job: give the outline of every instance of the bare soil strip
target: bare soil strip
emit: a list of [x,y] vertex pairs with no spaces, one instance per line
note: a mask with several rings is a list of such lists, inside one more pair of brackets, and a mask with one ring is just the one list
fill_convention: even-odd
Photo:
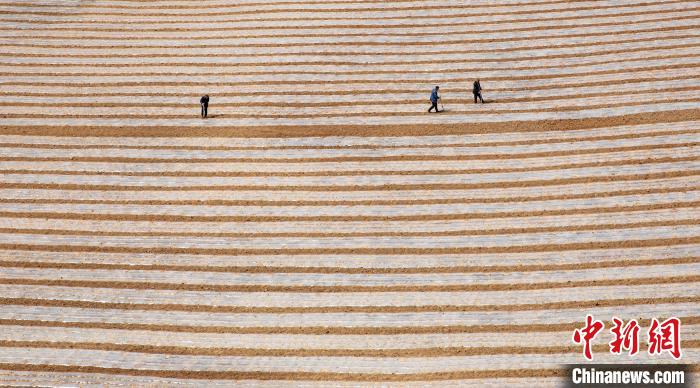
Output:
[[[259,15],[269,13],[294,13],[298,12],[309,13],[345,13],[391,11],[422,11],[435,9],[435,7],[419,5],[421,6],[385,7],[376,7],[332,8],[328,9],[320,8],[281,8],[257,10],[231,11],[221,11],[222,8],[227,8],[232,6],[216,6],[217,12],[197,12],[192,14],[196,16]],[[605,9],[636,6],[664,4],[672,4],[683,0],[679,0],[655,2],[645,2],[621,5],[605,5],[558,8],[552,8],[551,4],[571,4],[566,1],[555,0],[555,1],[494,5],[482,6],[486,8],[501,8],[520,7],[532,5],[536,6],[545,5],[549,10],[564,11],[578,11],[596,9]],[[143,10],[156,10],[160,11],[184,8],[172,8],[167,6],[153,7],[131,7],[127,9],[139,9],[138,13],[103,11],[97,12],[91,11],[79,13],[83,16],[164,16],[183,15],[178,13],[148,12]],[[26,15],[52,16],[57,13],[53,11],[17,10],[0,11],[0,14],[13,15],[21,14]],[[541,8],[536,10],[518,10],[506,12],[473,13],[469,16],[486,16],[528,14],[542,12]],[[470,10],[481,7],[477,5],[453,5],[445,4],[438,9]],[[80,10],[109,8],[109,6],[90,4],[84,7],[80,7]],[[185,8],[197,10],[214,8],[203,5],[203,7]],[[244,3],[237,5],[248,7],[252,4]],[[10,6],[19,7],[19,5],[10,3]],[[69,4],[65,7],[76,7]],[[116,8],[125,8],[120,5]],[[329,4],[324,2],[319,4]],[[301,4],[310,4],[302,2]]]
[[[415,190],[454,190],[529,187],[554,186],[584,183],[621,181],[629,181],[696,176],[700,174],[700,170],[692,170],[688,171],[677,171],[631,175],[607,176],[594,176],[547,180],[530,180],[467,184],[434,184],[422,185],[418,184],[402,185],[352,186],[231,186],[224,185],[216,186],[182,186],[178,187],[164,186],[117,186],[95,185],[1,183],[0,189],[45,189],[78,190],[127,191],[263,191],[347,192],[358,191],[392,191]],[[694,206],[694,203],[686,203],[686,206]],[[501,213],[505,215],[518,213]],[[354,219],[341,219],[347,221],[351,221]],[[290,221],[302,219],[287,219]],[[361,219],[366,221],[371,219]]]
[[7,234],[67,235],[78,236],[127,236],[136,237],[145,236],[209,237],[250,238],[295,237],[315,237],[319,238],[344,237],[384,237],[427,236],[468,236],[518,234],[548,232],[607,230],[636,228],[660,226],[677,226],[696,225],[700,223],[695,219],[687,219],[685,220],[663,221],[655,221],[632,223],[585,225],[558,227],[540,227],[482,230],[441,231],[437,232],[368,232],[326,233],[294,232],[280,233],[204,233],[190,232],[186,233],[170,232],[127,232],[105,231],[93,231],[54,229],[40,229],[0,228],[0,233]]
[[116,310],[175,311],[242,314],[240,313],[259,314],[263,313],[278,314],[329,313],[402,313],[435,312],[468,312],[491,311],[531,311],[569,309],[589,309],[600,307],[700,302],[700,297],[664,297],[662,298],[633,298],[602,300],[588,300],[527,304],[489,305],[431,305],[409,306],[330,306],[308,307],[264,307],[171,304],[118,303],[72,300],[53,300],[33,298],[0,298],[0,305],[36,306]]
[[[217,20],[221,22],[227,22],[232,23],[244,21],[269,22],[288,21],[318,21],[341,20],[404,20],[434,19],[436,15],[379,16],[354,15],[358,10],[345,9],[345,12],[341,9],[340,13],[350,13],[353,17],[333,17],[329,16],[315,17],[294,17],[244,18],[224,20]],[[564,11],[585,11],[637,7],[653,6],[683,3],[693,3],[686,0],[665,0],[663,1],[647,2],[619,5],[602,5],[567,8],[563,10],[551,9],[551,12]],[[450,14],[450,18],[471,17],[489,17],[498,16],[542,14],[542,9],[536,10],[525,10],[505,12],[459,13]],[[97,12],[81,12],[80,16],[86,17],[109,16],[140,16],[144,17],[155,16],[165,16],[171,18],[177,15],[167,14],[157,14],[141,13],[137,14]],[[52,21],[45,18],[31,18],[29,19],[0,19],[0,22],[20,22],[44,24],[67,23],[73,20],[67,19]],[[56,12],[27,11],[20,13],[9,11],[0,11],[0,15],[23,15],[54,16]],[[181,20],[155,20],[141,21],[121,20],[126,24],[146,24],[181,23]],[[193,16],[223,16],[241,13],[198,13]],[[439,8],[458,9],[473,9],[475,6],[461,6],[447,6]],[[82,23],[99,23],[103,21],[91,19],[77,20]],[[369,11],[390,11],[392,9],[380,8]],[[571,19],[569,17],[558,17],[553,20]],[[434,9],[434,7],[424,7],[416,10]],[[252,11],[251,13],[257,15],[264,12]],[[500,20],[496,22],[512,22],[512,20]],[[335,9],[328,13],[336,13]],[[529,20],[540,20],[538,19],[525,19]]]
[[[100,350],[136,353],[163,354],[204,356],[295,357],[436,357],[490,355],[505,354],[539,354],[572,353],[579,351],[577,346],[559,346],[537,347],[532,346],[484,347],[452,347],[404,349],[270,349],[220,348],[205,348],[170,346],[134,345],[125,345],[105,343],[29,341],[0,341],[0,346],[5,347]],[[700,348],[700,340],[691,340],[683,342],[684,348]],[[602,352],[608,350],[608,346],[603,344],[593,346],[593,351]],[[649,345],[642,344],[639,351],[645,351]]]
[[[332,35],[336,35],[339,30],[348,29],[358,30],[369,29],[402,29],[411,30],[419,28],[450,27],[462,27],[467,28],[474,24],[463,22],[456,22],[452,23],[440,23],[383,25],[379,26],[374,25],[304,26],[303,30],[320,30],[327,29],[333,31]],[[114,32],[127,33],[135,31],[162,32],[188,32],[201,31],[201,28],[165,27],[148,27],[134,26],[133,30],[127,31],[120,29],[106,27],[94,28],[85,26],[79,27],[57,26],[45,26],[41,28],[23,28],[22,31],[37,31],[35,30],[98,32]],[[284,34],[283,36],[298,37],[319,37],[328,36],[328,34],[308,34],[294,35],[293,32],[301,27],[291,26],[276,26],[268,27],[264,26],[250,27],[243,26],[237,27],[210,27],[206,30],[215,32],[228,31],[248,31],[283,30],[292,31],[291,35]],[[550,30],[564,29],[561,25],[556,23],[546,26],[508,27],[502,28],[494,27],[499,25],[488,23],[491,32],[508,32]],[[662,14],[682,14],[664,18],[645,18],[644,21],[660,21],[694,19],[698,16],[683,15],[684,12],[676,10],[669,10],[669,12],[662,12]],[[593,27],[620,26],[620,21],[604,22],[583,23],[580,21],[590,18],[582,17],[575,20],[577,26]],[[272,34],[267,35],[255,33],[255,36],[266,37],[276,37],[281,36]],[[657,11],[653,13],[645,13],[630,15],[633,16],[656,15]],[[7,30],[16,31],[16,28],[4,28],[0,25],[0,31]],[[371,32],[353,36],[368,36],[377,34]],[[593,20],[600,20],[600,14]],[[518,23],[527,23],[527,20]],[[628,22],[634,23],[634,19]],[[225,38],[228,35],[220,35]],[[198,37],[192,37],[195,41]],[[605,17],[609,15],[601,15]]]
[[220,380],[245,380],[318,381],[417,381],[494,378],[503,377],[548,377],[563,376],[565,371],[557,369],[542,369],[512,370],[450,372],[446,373],[406,374],[357,374],[294,372],[240,372],[178,371],[108,368],[85,366],[42,365],[1,363],[0,369],[6,370],[44,372],[71,372],[112,374],[136,376],[151,376],[167,378],[178,378]]
[[134,264],[86,263],[22,261],[0,261],[0,268],[34,268],[77,269],[132,270],[202,272],[249,273],[313,273],[336,274],[414,274],[437,273],[471,273],[478,272],[482,273],[503,272],[527,272],[561,270],[574,270],[604,268],[618,268],[632,266],[663,265],[696,263],[700,261],[700,257],[673,257],[665,259],[646,259],[626,258],[622,260],[567,264],[539,264],[504,266],[500,265],[476,266],[426,267],[389,267],[385,268],[323,267],[262,266],[225,266],[203,265],[179,265],[157,264],[144,265]]
[[[97,322],[73,322],[30,320],[0,319],[0,326],[60,327],[73,328],[87,328],[129,330],[163,331],[170,332],[249,334],[304,334],[321,335],[325,334],[338,335],[384,335],[442,333],[496,333],[500,332],[519,333],[527,332],[531,333],[561,331],[572,331],[579,328],[580,322],[549,324],[497,325],[480,325],[476,326],[454,325],[435,326],[351,327],[328,327],[324,326],[286,327],[248,327],[214,326],[163,325],[143,324],[128,324]],[[700,324],[700,317],[695,316],[678,317],[687,324]],[[638,321],[641,325],[648,324],[648,320],[642,319]],[[608,327],[612,324],[603,320]]]
[[20,199],[4,198],[0,199],[0,203],[35,204],[106,204],[155,205],[204,205],[227,206],[343,206],[370,205],[382,206],[399,205],[461,204],[484,203],[508,203],[553,200],[560,200],[609,197],[630,195],[649,194],[672,193],[700,190],[700,186],[682,186],[670,188],[625,190],[616,191],[558,195],[510,197],[470,198],[452,198],[401,200],[339,200],[317,201],[276,201],[254,200],[125,200],[75,199],[50,199],[46,198],[26,199]]
[[122,125],[114,127],[106,126],[52,126],[48,125],[34,126],[10,126],[0,124],[0,135],[64,136],[85,137],[95,136],[112,137],[126,136],[135,137],[274,137],[361,136],[427,136],[434,135],[555,131],[589,129],[634,124],[668,123],[697,120],[700,109],[689,109],[664,112],[632,114],[612,117],[601,120],[597,118],[526,121],[487,123],[475,123],[432,125],[374,125],[286,126],[214,127],[150,126],[145,130],[141,127]]
[[[696,244],[700,243],[700,236],[697,237],[614,241],[583,243],[531,245],[500,247],[493,247],[431,248],[340,248],[318,249],[250,249],[176,248],[93,246],[66,245],[12,244],[0,244],[0,249],[8,250],[50,252],[81,252],[177,254],[181,253],[211,255],[285,255],[352,254],[385,255],[407,254],[416,255],[512,253],[541,252],[561,252],[577,250],[651,247]],[[4,279],[0,283],[5,284],[27,284],[14,279]],[[53,285],[71,284],[58,281],[46,281],[45,285]],[[289,288],[281,287],[278,291],[285,291]],[[362,291],[372,291],[371,287]],[[172,285],[172,287],[179,287],[184,285]],[[586,284],[590,286],[601,284]],[[235,290],[244,290],[246,287]],[[434,290],[443,290],[439,288]]]
[[[647,46],[638,48],[610,49],[593,52],[570,54],[554,54],[501,58],[480,58],[479,62],[490,63],[519,62],[533,60],[571,58],[584,58],[594,56],[643,52],[651,50],[667,50],[692,48],[700,46],[700,44],[690,43]],[[274,67],[290,65],[332,65],[343,66],[365,64],[400,65],[435,64],[446,63],[463,63],[468,60],[463,58],[455,59],[446,59],[436,58],[434,59],[414,60],[361,62],[357,60],[335,61],[286,61],[264,62],[255,65],[260,68],[274,66]],[[34,66],[42,66],[51,68],[60,67],[74,67],[75,63],[71,62],[65,63],[58,62],[64,57],[52,57],[50,64],[44,61],[36,62],[3,62],[0,55],[0,65],[7,66],[25,67],[29,65]],[[169,61],[155,62],[149,62],[148,66],[154,65],[190,67],[215,67],[228,66],[237,67],[242,63],[225,64],[206,62],[173,62]],[[88,65],[92,67],[144,67],[143,63],[105,63],[101,61],[97,61]],[[288,54],[283,53],[268,54],[244,54],[240,55],[232,54],[227,57],[233,58],[240,57],[282,57]],[[646,80],[669,80],[687,78],[657,77],[650,77]],[[320,53],[299,53],[289,54],[295,56],[318,56]],[[447,54],[465,54],[458,50],[457,52],[440,52]],[[552,85],[539,86],[539,88],[553,88]],[[342,52],[333,56],[348,56]],[[489,88],[490,91],[505,90],[496,88]],[[131,59],[123,56],[119,59]],[[358,53],[351,56],[363,55]],[[570,85],[559,87],[570,87]]]
[[416,144],[394,145],[389,144],[331,145],[291,145],[241,146],[204,145],[200,146],[170,145],[137,145],[109,144],[109,140],[102,144],[54,144],[55,138],[51,138],[51,143],[47,138],[46,143],[0,143],[0,147],[5,148],[63,149],[116,149],[161,150],[215,150],[219,151],[234,150],[301,150],[310,149],[319,150],[342,149],[427,149],[449,147],[483,147],[529,145],[540,144],[571,143],[586,141],[619,140],[626,139],[638,139],[648,137],[676,135],[690,134],[698,132],[695,128],[685,130],[678,130],[612,135],[604,135],[598,136],[550,138],[512,141],[484,141],[476,143],[458,143],[436,144]]
[[314,176],[375,176],[398,175],[444,175],[467,174],[502,173],[537,171],[546,171],[590,167],[636,165],[696,161],[700,160],[700,156],[693,156],[689,157],[670,157],[650,159],[631,159],[616,161],[580,163],[532,167],[512,168],[489,168],[462,170],[426,170],[412,171],[408,170],[370,171],[359,170],[345,171],[281,172],[220,172],[216,171],[200,172],[187,172],[183,171],[171,172],[132,172],[61,170],[0,170],[0,174],[35,175],[96,175],[119,176],[166,176],[197,177],[262,177],[285,176],[291,177]]
[[[65,48],[69,47],[92,48],[139,48],[173,48],[173,45],[148,45],[129,43],[116,43],[97,45],[87,44],[92,40],[107,40],[121,42],[148,42],[150,37],[121,37],[97,36],[87,39],[74,36],[49,36],[36,35],[24,37],[28,39],[57,40],[82,40],[86,44],[75,45],[40,43],[26,43],[20,42],[0,43],[0,47],[6,46],[19,47],[50,48]],[[460,41],[466,43],[480,43],[513,42],[535,39],[570,38],[580,38],[594,36],[609,36],[612,32],[590,32],[588,33],[566,34],[550,34],[540,37],[535,36],[527,37],[516,36],[505,38],[475,38]],[[648,28],[615,32],[616,35],[650,32],[658,32],[680,30],[689,30],[699,27],[696,25],[681,25],[683,26]],[[323,34],[303,35],[293,34],[283,35],[287,37],[344,37],[377,36],[373,34],[349,33],[351,34]],[[427,32],[425,33],[403,33],[381,34],[387,36],[399,36],[403,37],[410,36],[416,36],[420,37],[444,35],[445,33]],[[183,47],[212,48],[233,47],[227,44],[199,43],[185,46]],[[256,35],[255,38],[275,38],[281,35]],[[238,35],[229,37],[218,35],[216,39],[230,39],[239,37]],[[686,16],[687,20],[697,20],[698,17]],[[178,37],[172,37],[167,40],[178,40]],[[194,43],[205,39],[193,39]],[[638,23],[648,23],[648,20],[643,20]],[[670,20],[680,20],[674,18]]]
[[610,147],[588,148],[573,149],[569,151],[542,151],[506,154],[497,153],[489,154],[483,153],[479,154],[445,155],[428,154],[364,156],[321,156],[313,158],[304,157],[290,158],[213,157],[198,157],[194,155],[189,158],[147,158],[123,156],[113,157],[79,156],[50,156],[44,157],[10,156],[0,157],[1,162],[104,162],[127,163],[266,163],[295,163],[358,162],[421,161],[463,161],[523,159],[577,155],[596,155],[629,151],[687,148],[697,146],[700,142],[685,143],[668,143]]
[[[321,46],[378,46],[389,45],[412,46],[433,46],[435,42],[416,41],[412,42],[408,41],[388,41],[380,42],[368,40],[349,43],[344,41],[334,42],[314,42],[281,44],[259,44],[245,43],[235,44],[231,43],[225,44],[204,44],[181,46],[183,48],[227,48],[256,47],[298,47]],[[162,45],[108,44],[95,45],[85,44],[59,44],[37,43],[0,43],[0,47],[20,47],[43,48],[72,49],[78,48],[83,49],[106,49],[137,48],[160,49],[172,49],[173,45]],[[462,44],[528,41],[558,38],[569,38],[603,36],[609,36],[610,32],[593,32],[564,35],[551,35],[540,37],[519,37],[480,39],[464,39],[442,40],[441,44]],[[620,32],[615,35],[624,35],[655,32],[694,30],[700,27],[696,24],[659,28],[650,28]]]
[[[312,38],[337,36],[341,30],[344,36],[354,36],[359,37],[374,36],[378,33],[368,32],[360,32],[365,26],[357,28],[353,31],[342,31],[344,28],[329,28],[331,33],[323,33],[295,34],[293,31],[299,28],[289,29],[281,26],[279,30],[286,30],[285,34],[273,34],[235,35],[217,34],[221,39],[253,36],[261,38],[274,38],[282,36],[289,37],[307,37]],[[88,31],[105,33],[116,32],[127,34],[131,32],[120,29],[106,28],[93,29],[89,28],[59,27],[47,27],[39,29],[30,28],[22,29],[21,32],[36,31]],[[500,33],[507,32],[554,31],[565,28],[557,25],[544,26],[497,28],[491,29],[492,32]],[[698,19],[698,15],[676,15],[672,17],[638,19],[625,22],[632,24],[638,23],[690,20]],[[427,32],[382,32],[381,35],[392,36],[428,36],[445,34],[440,32],[433,33]],[[189,28],[157,28],[153,29],[140,29],[136,31],[161,32],[185,32],[200,31],[199,29]],[[581,23],[582,17],[575,26],[582,27],[597,27],[620,26],[618,21],[608,22]],[[125,36],[113,37],[98,35],[94,36],[102,39],[110,39],[120,41],[125,41],[147,39],[148,37],[138,33],[138,36]],[[174,36],[167,39],[175,40],[194,41],[211,39],[210,37],[192,36],[182,37]],[[64,39],[55,35],[46,36],[42,35],[23,35],[28,38],[39,38],[48,40],[54,39]],[[237,29],[224,28],[215,30],[220,32],[233,30],[239,33],[251,29],[244,27]],[[15,29],[10,29],[0,26],[0,31],[18,31]],[[401,26],[386,25],[389,30],[396,29]],[[465,28],[469,28],[470,24],[456,24]],[[413,31],[420,27],[406,28],[406,31]],[[72,38],[83,39],[78,36],[66,36]],[[464,30],[468,32],[477,30]],[[372,25],[366,27],[372,28]]]
[[[336,0],[312,1],[306,0],[300,1],[249,2],[238,4],[203,4],[191,5],[186,2],[177,5],[169,4],[160,4],[157,6],[148,5],[144,6],[142,2],[138,0],[120,0],[119,8],[128,9],[197,9],[218,8],[225,7],[230,8],[271,6],[308,5],[327,5],[332,4],[337,5],[360,4],[387,4],[379,0],[364,0],[340,1]],[[547,4],[568,3],[587,2],[590,0],[546,0],[542,1],[527,2],[527,1],[508,4],[513,6]],[[51,4],[24,3],[2,3],[3,6],[40,7],[58,7],[57,5]],[[396,0],[391,3],[415,3],[421,1],[415,0]],[[102,8],[107,5],[87,4],[87,8]],[[71,4],[61,4],[60,8],[72,8],[78,6]],[[494,4],[489,6],[499,7],[504,5]],[[139,4],[131,6],[130,2]],[[82,8],[82,4],[78,7]]]

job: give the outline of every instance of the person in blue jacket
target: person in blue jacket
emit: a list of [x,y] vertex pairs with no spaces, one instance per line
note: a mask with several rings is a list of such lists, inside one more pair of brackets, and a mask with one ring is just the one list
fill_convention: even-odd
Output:
[[439,86],[436,86],[432,91],[430,98],[431,106],[428,110],[429,114],[434,108],[436,113],[439,113],[438,107],[437,103],[440,98],[438,94],[439,90]]

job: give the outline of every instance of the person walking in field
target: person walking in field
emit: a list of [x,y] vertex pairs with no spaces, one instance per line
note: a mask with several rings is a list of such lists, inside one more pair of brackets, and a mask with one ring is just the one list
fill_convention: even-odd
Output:
[[481,94],[481,90],[482,90],[479,79],[478,79],[474,82],[473,87],[474,102],[476,105],[477,101],[477,98],[480,99],[483,105],[484,101]]
[[203,118],[207,118],[208,111],[209,95],[205,95],[200,98],[201,112],[201,117]]
[[430,101],[432,105],[431,106],[428,111],[430,113],[434,108],[436,113],[439,113],[438,106],[437,104],[440,97],[438,94],[439,90],[439,86],[435,86],[430,96]]

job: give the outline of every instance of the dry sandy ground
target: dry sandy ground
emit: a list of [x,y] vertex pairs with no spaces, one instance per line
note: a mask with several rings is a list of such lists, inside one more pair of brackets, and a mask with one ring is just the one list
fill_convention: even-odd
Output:
[[[580,348],[570,338],[589,312],[609,326],[613,316],[639,320],[645,332],[651,318],[681,317],[683,359],[641,353],[634,357],[609,355],[607,329],[594,342],[595,362],[683,362],[699,373],[700,349],[700,7],[693,1],[450,0],[436,4],[414,0],[254,1],[126,0],[70,1],[36,0],[0,4],[0,385],[253,386],[558,386],[563,380],[562,364],[584,361]],[[429,91],[440,84],[445,112],[427,114]],[[480,77],[486,104],[473,104],[470,84]],[[199,118],[199,95],[210,94],[209,119]]]

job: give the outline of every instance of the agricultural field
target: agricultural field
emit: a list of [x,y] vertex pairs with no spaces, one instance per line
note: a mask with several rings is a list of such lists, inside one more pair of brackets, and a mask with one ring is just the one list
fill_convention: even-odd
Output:
[[[607,325],[593,344],[594,363],[684,363],[700,376],[700,2],[679,0],[447,0],[439,3],[415,0],[198,0],[0,0],[0,386],[365,386],[556,387],[564,382],[563,365],[586,361],[572,337],[590,314]],[[647,354],[646,333],[652,318],[682,320],[682,358]],[[611,318],[640,321],[642,350],[634,357],[609,353]],[[428,113],[430,92],[439,84],[442,113]],[[471,84],[480,78],[486,103],[474,104]],[[210,95],[209,118],[200,118],[200,96]]]

